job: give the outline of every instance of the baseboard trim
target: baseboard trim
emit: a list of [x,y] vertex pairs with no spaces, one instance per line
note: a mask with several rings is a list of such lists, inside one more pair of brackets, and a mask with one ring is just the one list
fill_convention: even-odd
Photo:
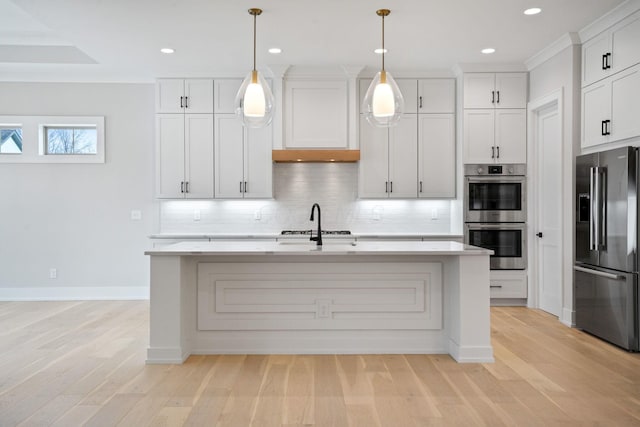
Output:
[[567,308],[563,308],[562,311],[562,317],[558,320],[562,323],[569,327],[575,327],[575,311],[572,310]]
[[149,288],[145,286],[135,287],[123,286],[103,287],[79,286],[77,287],[26,287],[0,288],[0,301],[53,301],[76,300],[149,300]]

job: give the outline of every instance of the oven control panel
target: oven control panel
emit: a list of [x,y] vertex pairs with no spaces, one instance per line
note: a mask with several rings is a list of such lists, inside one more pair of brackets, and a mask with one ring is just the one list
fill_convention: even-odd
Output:
[[526,164],[504,164],[500,165],[494,164],[464,164],[464,176],[471,176],[488,175],[493,176],[507,176],[511,175],[516,176],[522,176],[526,175]]

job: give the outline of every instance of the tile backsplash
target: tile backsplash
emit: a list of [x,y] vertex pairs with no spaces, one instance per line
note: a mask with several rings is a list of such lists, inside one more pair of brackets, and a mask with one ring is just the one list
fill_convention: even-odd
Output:
[[451,232],[452,201],[448,200],[358,200],[358,165],[354,163],[276,163],[273,170],[274,200],[217,200],[187,201],[177,200],[160,202],[159,233],[227,233],[238,234],[277,233],[282,230],[309,229],[313,227],[309,219],[312,203],[319,203],[322,210],[322,229],[339,229],[350,230],[355,233],[424,233],[447,234]]

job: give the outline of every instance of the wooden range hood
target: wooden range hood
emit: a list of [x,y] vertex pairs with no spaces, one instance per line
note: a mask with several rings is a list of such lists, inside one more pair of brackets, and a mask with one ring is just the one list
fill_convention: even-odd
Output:
[[338,150],[331,150],[327,149],[319,150],[296,150],[289,149],[285,150],[272,150],[272,160],[275,162],[356,162],[360,160],[360,150],[346,150],[342,149]]

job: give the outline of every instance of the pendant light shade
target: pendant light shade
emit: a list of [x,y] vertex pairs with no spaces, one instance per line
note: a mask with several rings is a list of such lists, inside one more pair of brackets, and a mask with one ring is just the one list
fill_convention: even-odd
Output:
[[262,9],[252,8],[248,13],[254,17],[253,42],[253,68],[244,80],[236,96],[235,105],[235,110],[245,127],[258,128],[268,125],[272,121],[274,106],[274,98],[269,86],[264,79],[262,75],[256,69],[256,17],[262,13]]
[[404,99],[395,81],[389,72],[385,71],[384,54],[384,18],[390,14],[389,9],[381,9],[376,12],[378,16],[382,17],[382,70],[376,74],[366,93],[363,101],[362,110],[368,122],[373,125],[379,127],[387,127],[396,125],[401,118],[404,108]]

